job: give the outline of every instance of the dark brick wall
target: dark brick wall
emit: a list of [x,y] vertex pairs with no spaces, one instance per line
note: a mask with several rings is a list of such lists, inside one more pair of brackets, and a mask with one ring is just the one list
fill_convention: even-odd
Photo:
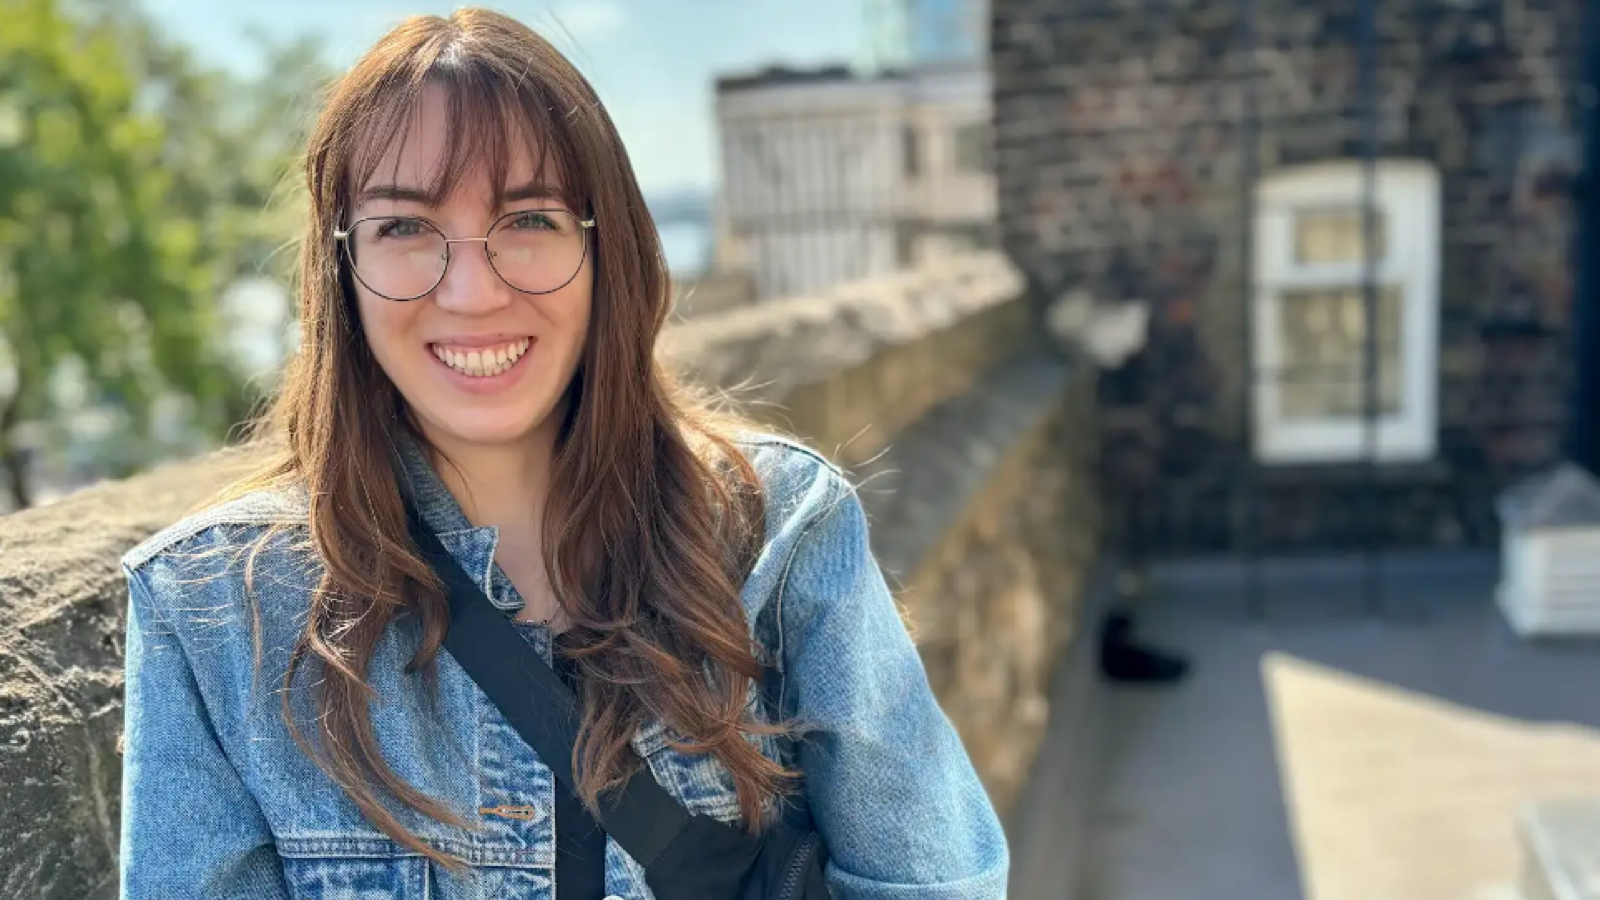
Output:
[[1379,6],[1375,103],[1382,155],[1431,159],[1441,173],[1442,234],[1438,452],[1432,462],[1378,470],[1373,491],[1364,493],[1365,465],[1252,467],[1245,438],[1246,333],[1242,317],[1247,219],[1243,218],[1244,79],[1255,72],[1258,170],[1360,155],[1364,106],[1359,67],[1357,0],[1255,0],[1255,67],[1241,53],[1243,2],[1204,0],[993,0],[992,46],[1002,239],[1043,303],[1078,288],[1101,300],[1141,299],[1152,304],[1150,342],[1137,357],[1105,378],[1102,395],[1108,505],[1108,524],[1160,552],[1236,549],[1247,534],[1258,532],[1269,547],[1334,549],[1375,539],[1388,546],[1495,541],[1491,498],[1508,482],[1555,459],[1566,412],[1567,314],[1571,284],[1569,187],[1577,157],[1571,111],[1582,0],[1384,0]]

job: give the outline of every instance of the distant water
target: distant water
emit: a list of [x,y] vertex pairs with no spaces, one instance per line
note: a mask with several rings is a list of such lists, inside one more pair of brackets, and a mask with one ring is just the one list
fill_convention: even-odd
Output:
[[713,240],[710,223],[685,221],[679,220],[660,226],[660,233],[669,267],[673,275],[680,278],[698,276],[710,265]]

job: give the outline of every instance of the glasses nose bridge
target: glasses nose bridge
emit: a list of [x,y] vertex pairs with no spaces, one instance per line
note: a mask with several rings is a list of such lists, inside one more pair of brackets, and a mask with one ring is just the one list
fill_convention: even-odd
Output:
[[488,243],[491,238],[486,235],[477,237],[444,238],[443,241],[445,245],[445,260],[447,268],[452,255],[451,245],[458,243],[479,243],[483,244],[487,255],[489,255]]
[[504,278],[494,266],[492,258],[493,254],[488,247],[490,236],[447,238],[441,234],[445,248],[443,267],[439,274],[439,281],[435,287],[443,283],[454,262],[453,244],[462,243],[479,243],[484,246],[485,258],[496,278],[503,282]]
[[[444,270],[440,274],[440,281],[444,278],[453,260],[453,255],[451,245],[458,243],[480,243],[484,246],[486,257],[491,263],[491,269],[493,269],[492,260],[493,255],[487,246],[490,239],[488,235],[475,237],[442,238],[445,245],[444,264]],[[498,278],[498,270],[495,271]]]

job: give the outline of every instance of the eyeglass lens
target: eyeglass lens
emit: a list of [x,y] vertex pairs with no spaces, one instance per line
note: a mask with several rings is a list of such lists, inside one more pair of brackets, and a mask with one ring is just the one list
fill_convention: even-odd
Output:
[[[415,217],[373,217],[354,223],[346,245],[355,274],[367,288],[389,299],[416,299],[435,289],[444,276],[451,248],[444,235],[428,221]],[[498,220],[488,235],[486,246],[491,266],[512,288],[531,293],[553,292],[572,280],[582,265],[586,244],[582,226],[574,215],[564,210],[535,210],[511,213]]]

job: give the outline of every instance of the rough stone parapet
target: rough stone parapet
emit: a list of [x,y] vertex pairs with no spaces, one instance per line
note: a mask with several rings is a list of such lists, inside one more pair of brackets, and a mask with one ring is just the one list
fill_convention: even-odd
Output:
[[1020,274],[1000,253],[979,253],[931,262],[914,270],[840,286],[821,294],[756,305],[685,324],[667,332],[663,355],[702,383],[718,387],[747,414],[795,434],[846,462],[861,462],[883,449],[894,435],[940,401],[963,393],[981,375],[1027,344],[1032,331]]
[[1052,672],[1080,622],[1080,593],[1098,547],[1098,489],[1095,482],[1094,381],[1074,367],[1042,354],[1015,360],[980,379],[971,390],[932,409],[895,438],[888,450],[857,470],[860,496],[872,522],[874,551],[905,608],[932,685],[956,727],[998,807],[1008,810],[1017,798],[1043,738],[1049,714]]
[[117,561],[125,550],[182,515],[194,502],[248,470],[256,454],[234,451],[164,467],[139,477],[81,492],[57,503],[0,517],[0,799],[0,896],[71,899],[114,897],[121,763],[117,745],[122,727],[122,663],[126,586]]

